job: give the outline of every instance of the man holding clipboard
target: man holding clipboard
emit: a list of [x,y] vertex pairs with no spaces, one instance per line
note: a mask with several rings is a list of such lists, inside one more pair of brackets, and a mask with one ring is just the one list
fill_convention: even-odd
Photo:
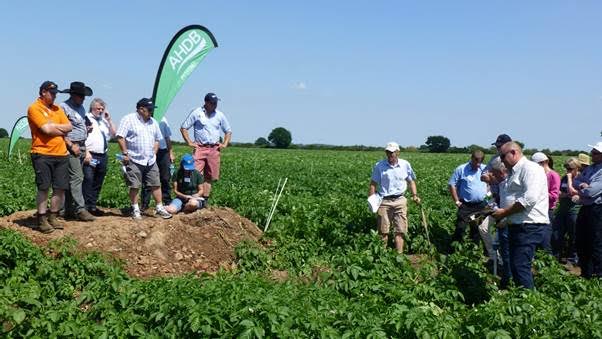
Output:
[[[407,219],[407,199],[403,196],[409,185],[412,196],[412,200],[420,204],[415,182],[416,177],[409,162],[399,158],[400,149],[398,144],[394,142],[389,142],[385,148],[386,158],[376,163],[373,169],[369,190],[369,196],[368,200],[373,211],[377,213],[377,224],[380,235],[386,246],[388,242],[388,236],[391,224],[393,225],[395,237],[395,245],[398,252],[403,254],[404,238],[407,233],[408,226]],[[380,197],[382,200],[379,205]]]

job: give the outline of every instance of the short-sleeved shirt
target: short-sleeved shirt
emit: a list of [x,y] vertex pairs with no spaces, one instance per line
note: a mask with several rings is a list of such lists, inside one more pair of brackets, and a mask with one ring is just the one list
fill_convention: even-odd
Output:
[[457,167],[454,171],[448,182],[449,186],[454,186],[457,190],[458,196],[462,201],[472,203],[478,203],[483,201],[487,193],[487,184],[480,179],[485,166],[486,165],[480,164],[476,170],[472,168],[471,162],[468,162]]
[[388,160],[384,159],[376,163],[373,169],[371,180],[378,184],[378,194],[383,197],[403,194],[407,188],[407,182],[416,180],[415,174],[409,162],[403,159],[398,159],[397,164],[393,165],[389,164]]
[[198,186],[203,183],[203,178],[201,174],[197,170],[189,171],[185,171],[181,169],[174,173],[172,180],[173,182],[177,182],[178,191],[186,195],[192,195],[198,193]]
[[86,140],[86,148],[89,152],[102,154],[108,152],[108,142],[111,138],[110,129],[110,125],[108,121],[101,116],[97,118],[91,113],[87,113],[87,117],[92,124],[92,129],[88,136]]
[[61,107],[64,111],[72,125],[72,129],[67,135],[69,140],[78,142],[81,141],[85,141],[87,137],[87,130],[85,122],[86,113],[85,109],[82,104],[78,106],[70,99],[69,99],[62,103],[61,102]]
[[231,132],[231,128],[229,123],[225,116],[221,111],[217,110],[213,113],[207,114],[202,106],[191,111],[186,120],[182,123],[181,128],[188,129],[194,126],[194,141],[203,144],[214,144],[219,143],[221,132],[226,133]]
[[171,138],[172,133],[166,117],[164,116],[159,123],[160,130],[162,134],[163,138],[160,142],[159,147],[159,149],[167,149],[167,144],[166,140],[167,138]]
[[129,114],[122,118],[118,129],[116,135],[125,139],[129,159],[135,163],[145,166],[152,166],[156,161],[156,156],[154,150],[154,146],[155,142],[159,142],[163,138],[161,134],[159,126],[155,120],[151,118],[146,121],[136,112]]
[[29,106],[27,116],[32,136],[31,153],[56,156],[66,156],[68,153],[63,136],[51,136],[42,132],[41,127],[48,123],[65,124],[69,123],[64,111],[58,105],[52,105],[51,107],[47,107],[39,97],[36,101]]

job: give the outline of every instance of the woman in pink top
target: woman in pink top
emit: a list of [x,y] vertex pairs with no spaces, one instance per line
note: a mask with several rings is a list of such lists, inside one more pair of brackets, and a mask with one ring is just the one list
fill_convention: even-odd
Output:
[[541,152],[537,152],[532,155],[532,161],[536,162],[543,167],[546,174],[548,185],[549,207],[548,215],[549,213],[550,224],[546,225],[546,228],[544,232],[544,238],[541,246],[542,246],[544,250],[551,254],[552,252],[551,242],[553,213],[557,203],[558,203],[560,192],[560,185],[561,179],[558,173],[553,170],[553,160]]

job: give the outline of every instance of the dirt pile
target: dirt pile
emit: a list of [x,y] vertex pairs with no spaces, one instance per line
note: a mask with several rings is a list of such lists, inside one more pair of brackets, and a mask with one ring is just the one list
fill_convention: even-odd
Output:
[[220,267],[231,268],[234,264],[234,247],[242,240],[258,241],[262,234],[261,230],[249,220],[238,215],[232,209],[226,208],[211,207],[189,214],[179,214],[166,220],[145,214],[142,221],[136,221],[124,215],[118,209],[106,210],[107,214],[92,222],[64,221],[65,229],[48,234],[43,234],[33,229],[36,221],[33,211],[22,211],[0,219],[0,227],[10,228],[19,231],[36,244],[42,246],[47,245],[49,241],[67,236],[76,240],[79,249],[86,251],[97,251],[109,254],[123,261],[127,272],[135,277],[169,276],[192,272],[216,272]]

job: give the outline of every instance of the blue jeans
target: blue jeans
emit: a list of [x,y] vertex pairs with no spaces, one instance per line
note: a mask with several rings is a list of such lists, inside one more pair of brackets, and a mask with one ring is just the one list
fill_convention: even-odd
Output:
[[95,210],[97,207],[97,202],[107,171],[107,154],[91,153],[92,157],[96,163],[96,165],[90,164],[83,164],[83,172],[84,178],[82,187],[86,208],[91,211]]
[[530,289],[534,289],[533,276],[531,270],[534,255],[536,247],[541,244],[544,232],[544,224],[514,224],[509,226],[509,243],[510,265],[513,279],[517,285]]

